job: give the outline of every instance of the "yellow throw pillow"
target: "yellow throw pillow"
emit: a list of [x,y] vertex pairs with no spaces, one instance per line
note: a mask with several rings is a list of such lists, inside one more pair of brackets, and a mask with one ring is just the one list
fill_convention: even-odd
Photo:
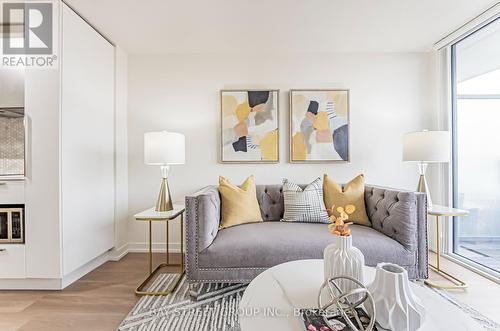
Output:
[[259,204],[257,200],[254,176],[248,177],[239,187],[232,184],[225,178],[219,175],[219,190],[221,197],[221,220],[220,229],[226,228],[237,225],[248,223],[259,222],[263,222],[261,215]]
[[[364,175],[359,175],[346,184],[342,190],[342,186],[335,182],[332,178],[325,174],[323,184],[324,202],[330,216],[332,213],[332,206],[339,207],[344,207],[349,204],[354,205],[355,209],[354,213],[350,215],[349,220],[357,224],[368,226],[372,225],[367,215],[364,197],[365,184],[364,183]],[[339,216],[335,210],[335,216]]]

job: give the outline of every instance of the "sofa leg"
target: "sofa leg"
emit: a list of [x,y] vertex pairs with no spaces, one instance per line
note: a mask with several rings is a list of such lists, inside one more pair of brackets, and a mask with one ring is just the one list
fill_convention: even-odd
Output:
[[201,283],[190,283],[189,286],[189,293],[191,301],[198,301],[198,297],[200,288],[201,287]]

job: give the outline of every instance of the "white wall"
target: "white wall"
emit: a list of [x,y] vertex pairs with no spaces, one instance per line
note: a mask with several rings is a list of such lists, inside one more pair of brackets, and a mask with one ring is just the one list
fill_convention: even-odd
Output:
[[67,6],[63,5],[62,17],[61,122],[61,195],[63,276],[66,276],[112,248],[114,244],[114,139],[114,114],[115,110],[114,81],[114,47],[102,37],[79,16]]
[[[304,53],[300,54],[201,54],[133,55],[129,56],[129,217],[154,204],[160,183],[160,169],[143,164],[143,132],[163,129],[184,133],[186,137],[186,165],[174,166],[171,171],[170,184],[175,200],[183,200],[184,196],[204,186],[217,183],[218,175],[226,176],[235,183],[240,183],[247,175],[254,174],[258,184],[280,183],[283,177],[302,183],[309,182],[326,172],[342,183],[360,173],[364,173],[368,183],[411,189],[416,188],[417,178],[416,165],[401,162],[401,140],[403,133],[428,127],[434,105],[431,99],[432,79],[431,58],[427,53],[404,53],[358,54],[340,53],[320,54]],[[350,88],[351,148],[351,164],[329,164],[293,165],[288,163],[288,90],[294,88]],[[234,165],[218,163],[219,142],[219,90],[229,88],[280,88],[280,138],[281,162],[277,165]],[[134,244],[147,242],[147,225],[131,222],[129,230],[129,240],[134,248],[143,246]],[[164,242],[163,232],[157,224],[155,242]],[[173,232],[177,236],[177,227]]]
[[115,47],[115,249],[118,255],[122,254],[122,250],[128,241],[128,147],[127,142],[128,140],[127,119],[128,79],[127,81],[128,67],[128,59],[127,54],[121,48]]
[[[24,99],[25,71],[23,67],[18,68],[0,69],[0,107],[25,107]],[[2,43],[4,39],[0,38],[0,43]]]

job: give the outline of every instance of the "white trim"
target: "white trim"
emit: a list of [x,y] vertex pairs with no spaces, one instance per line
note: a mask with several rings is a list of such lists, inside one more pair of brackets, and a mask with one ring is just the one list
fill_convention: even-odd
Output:
[[84,265],[73,271],[67,275],[64,276],[61,281],[61,288],[63,289],[68,286],[75,282],[81,278],[97,268],[108,261],[109,261],[109,252],[106,252],[90,261]]
[[460,255],[453,253],[448,254],[443,254],[442,257],[447,259],[452,262],[461,266],[493,282],[500,284],[500,278],[495,276],[494,270],[489,272],[485,270],[491,270],[484,267],[484,271],[481,266],[469,259],[460,256]]
[[35,278],[5,279],[0,279],[0,290],[61,290],[70,285],[108,261],[118,261],[128,253],[127,244],[126,244],[116,250],[112,250],[104,253],[62,278],[43,278],[39,279]]
[[[61,290],[70,285],[108,261],[119,261],[129,253],[145,253],[149,252],[149,243],[145,242],[135,242],[122,245],[122,246],[104,253],[62,278],[58,278],[36,279],[32,278],[12,279],[0,279],[0,290]],[[153,243],[153,253],[166,253],[165,242]],[[169,243],[169,249],[170,253],[180,253],[180,243]]]
[[[109,253],[108,257],[108,261],[119,261],[129,253],[149,253],[149,243],[145,242],[133,242],[125,244],[118,248],[113,248]],[[153,243],[152,248],[153,253],[166,253],[166,244],[163,242],[156,242],[158,243]],[[180,243],[169,243],[169,249],[170,253],[180,253]]]
[[63,66],[64,62],[63,55],[63,27],[64,23],[63,6],[62,1],[58,1],[59,20],[58,31],[59,62],[58,79],[58,83],[57,81],[59,91],[58,100],[58,179],[59,177],[58,186],[58,215],[59,231],[58,235],[59,253],[59,276],[63,278],[64,270],[64,258],[63,241],[64,233],[63,210],[63,194],[62,187],[63,189],[62,162],[62,142],[63,138],[62,133],[62,123],[63,101],[62,94],[63,96]]
[[120,226],[120,222],[117,217],[118,213],[117,208],[118,205],[117,200],[117,181],[117,140],[116,136],[117,132],[117,81],[116,77],[117,73],[117,49],[113,45],[113,93],[114,91],[113,100],[113,200],[114,204],[113,209],[113,218],[114,222],[113,231],[114,244],[116,245],[119,241],[118,234],[119,233],[118,228]]
[[433,50],[438,50],[442,48],[452,44],[458,41],[468,35],[480,29],[491,22],[500,17],[500,2],[498,2],[474,18],[470,20],[457,29],[451,32],[433,45]]
[[128,254],[128,244],[125,244],[118,248],[114,248],[110,251],[109,252],[109,256],[108,261],[115,261],[115,262],[120,260],[125,256]]
[[[144,253],[149,252],[149,244],[146,242],[132,242],[127,245],[129,246],[128,247],[127,252],[136,253]],[[153,243],[152,248],[153,253],[166,253],[166,245],[163,241],[159,243]],[[180,243],[170,243],[169,245],[169,249],[170,253],[180,253]]]
[[52,279],[36,278],[28,278],[24,279],[0,279],[0,289],[3,290],[61,290],[61,279],[56,278]]
[[4,175],[0,176],[0,182],[6,181],[4,182],[11,181],[25,181],[29,178],[27,176],[23,175],[7,175],[3,176]]

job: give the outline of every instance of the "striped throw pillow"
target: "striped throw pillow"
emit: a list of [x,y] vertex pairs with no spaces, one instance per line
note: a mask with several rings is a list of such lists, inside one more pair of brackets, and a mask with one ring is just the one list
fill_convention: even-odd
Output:
[[284,215],[282,221],[316,223],[329,223],[329,219],[327,211],[324,204],[322,182],[321,178],[317,178],[303,190],[296,184],[290,182],[286,179],[283,180],[284,212]]

